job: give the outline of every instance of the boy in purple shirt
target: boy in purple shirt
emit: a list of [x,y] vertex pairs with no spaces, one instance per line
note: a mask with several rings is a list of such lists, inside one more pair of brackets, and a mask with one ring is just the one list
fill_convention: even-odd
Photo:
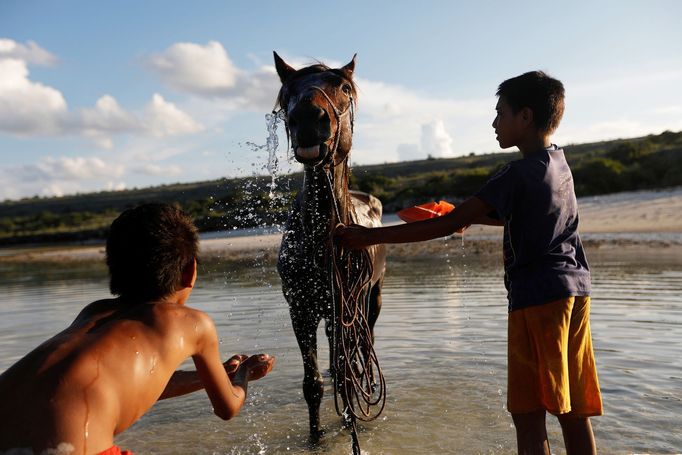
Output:
[[507,406],[516,427],[518,451],[523,454],[550,454],[544,418],[548,412],[557,416],[562,428],[567,455],[597,453],[589,416],[602,415],[602,404],[592,346],[589,318],[591,282],[589,269],[578,231],[578,213],[572,175],[562,149],[551,143],[550,137],[559,125],[564,109],[564,88],[560,81],[536,70],[505,81],[498,88],[497,114],[492,124],[501,148],[518,147],[523,158],[511,162],[494,175],[476,194],[446,216],[408,224],[371,229],[355,226],[339,228],[336,237],[343,246],[355,248],[381,243],[400,243],[422,241],[449,235],[472,224],[504,225],[503,245],[506,288],[508,292],[508,395]]

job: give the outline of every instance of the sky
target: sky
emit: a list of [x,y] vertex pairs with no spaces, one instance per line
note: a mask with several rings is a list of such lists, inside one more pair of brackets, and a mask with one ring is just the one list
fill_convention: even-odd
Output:
[[[351,163],[356,165],[499,152],[492,128],[497,86],[504,80],[531,70],[543,70],[562,81],[566,89],[566,113],[553,141],[560,145],[632,137],[682,129],[682,2],[657,0],[546,1],[334,1],[195,1],[119,0],[115,2],[0,0],[0,200],[124,189],[267,173],[266,114],[272,110],[279,85],[272,58],[273,49],[295,68],[321,61],[331,66],[343,66],[357,53],[355,79],[360,88]],[[280,126],[279,173],[300,169],[298,164],[287,161],[286,140]]]

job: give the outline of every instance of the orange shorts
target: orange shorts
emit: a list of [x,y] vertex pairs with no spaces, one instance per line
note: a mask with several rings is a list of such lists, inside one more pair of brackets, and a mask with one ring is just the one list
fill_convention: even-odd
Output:
[[526,413],[544,410],[556,415],[569,413],[584,417],[603,414],[601,397],[593,351],[589,321],[590,297],[570,297],[545,304],[512,311],[508,317],[508,389],[507,410],[512,413]]
[[117,446],[115,445],[110,448],[97,454],[98,455],[132,455],[134,454],[130,451],[126,450],[122,450]]

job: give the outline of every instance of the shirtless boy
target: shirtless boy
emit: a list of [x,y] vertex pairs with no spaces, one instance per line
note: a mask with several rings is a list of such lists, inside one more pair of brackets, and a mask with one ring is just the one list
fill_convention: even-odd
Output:
[[[171,205],[147,204],[123,212],[112,224],[106,247],[111,292],[116,298],[97,301],[85,307],[69,327],[37,347],[0,376],[0,453],[71,454],[121,454],[113,442],[114,436],[124,431],[142,416],[156,401],[205,389],[217,415],[225,421],[235,416],[245,402],[248,381],[261,378],[270,372],[276,360],[267,354],[251,356],[236,355],[225,363],[221,362],[215,325],[209,315],[184,305],[193,289],[197,275],[198,235],[190,218]],[[197,371],[174,371],[187,357],[192,357]]]

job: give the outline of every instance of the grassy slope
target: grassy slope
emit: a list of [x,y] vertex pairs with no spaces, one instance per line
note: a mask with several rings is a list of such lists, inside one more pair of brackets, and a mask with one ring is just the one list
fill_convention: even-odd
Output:
[[[174,202],[192,215],[201,231],[260,225],[283,221],[289,203],[302,178],[299,172],[279,179],[278,196],[273,203],[268,196],[269,177],[228,179],[110,192],[89,193],[55,198],[33,198],[0,203],[0,244],[103,238],[106,228],[120,211],[144,202]],[[631,139],[572,145],[564,147],[575,177],[578,196],[682,185],[682,133],[665,132],[661,134]],[[380,198],[388,212],[419,202],[442,198],[457,201],[476,191],[495,170],[519,155],[506,152],[453,158],[433,159],[354,167],[350,187],[373,193]]]

